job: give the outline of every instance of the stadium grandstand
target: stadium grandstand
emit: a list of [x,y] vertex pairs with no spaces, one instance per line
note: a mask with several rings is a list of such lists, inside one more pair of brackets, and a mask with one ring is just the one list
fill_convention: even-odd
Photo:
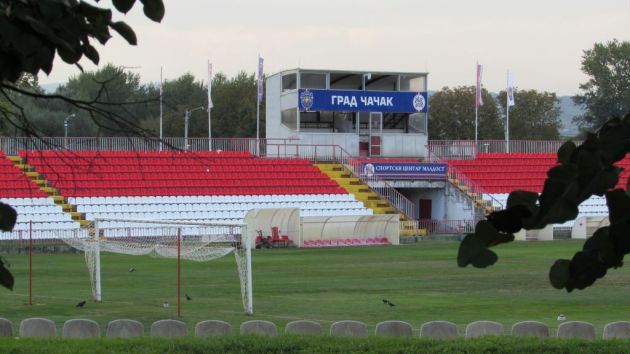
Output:
[[[555,164],[555,153],[561,142],[527,142],[465,141],[429,141],[427,131],[427,74],[292,69],[269,76],[266,88],[266,139],[195,138],[191,139],[169,138],[162,141],[137,138],[0,138],[0,199],[18,210],[18,219],[12,238],[55,238],[63,232],[73,237],[84,237],[95,220],[106,220],[100,226],[107,237],[107,229],[131,226],[125,219],[193,223],[241,224],[253,218],[251,210],[289,210],[284,217],[265,216],[269,222],[257,221],[253,227],[261,235],[285,240],[272,245],[289,244],[305,247],[399,244],[400,236],[420,236],[428,234],[460,234],[471,231],[477,221],[493,210],[503,208],[509,191],[517,189],[540,192],[548,169]],[[607,210],[603,198],[593,197],[580,206],[580,217],[603,217]],[[571,223],[555,226],[558,231],[575,226]],[[554,238],[552,233],[539,239]]]

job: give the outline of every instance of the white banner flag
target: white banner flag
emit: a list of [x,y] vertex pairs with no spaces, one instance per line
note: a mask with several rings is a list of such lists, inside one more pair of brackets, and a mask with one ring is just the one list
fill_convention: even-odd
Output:
[[208,78],[207,85],[208,105],[208,112],[212,107],[213,109],[213,105],[211,96],[212,76],[212,65],[208,60]]
[[507,77],[507,103],[508,107],[516,105],[515,104],[515,90],[513,77],[512,72],[511,74],[508,70]]
[[264,60],[259,54],[258,61],[258,102],[261,102],[263,97],[263,68]]
[[476,107],[482,106],[483,105],[482,92],[482,82],[481,84],[482,78],[483,66],[479,64],[477,64],[476,79],[476,97],[475,101]]

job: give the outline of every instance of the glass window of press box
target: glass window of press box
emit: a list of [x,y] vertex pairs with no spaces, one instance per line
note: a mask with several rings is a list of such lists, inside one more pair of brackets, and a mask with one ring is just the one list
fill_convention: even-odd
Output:
[[327,79],[326,74],[320,73],[300,73],[300,88],[309,89],[327,89]]
[[295,73],[290,73],[282,76],[282,92],[290,91],[292,90],[296,90],[297,88],[297,74]]
[[426,91],[426,81],[424,76],[420,76],[400,75],[400,91],[422,92]]

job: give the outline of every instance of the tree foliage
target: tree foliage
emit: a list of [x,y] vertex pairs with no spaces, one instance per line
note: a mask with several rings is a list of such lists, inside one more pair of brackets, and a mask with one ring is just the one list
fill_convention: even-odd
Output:
[[625,157],[630,150],[630,113],[622,119],[616,117],[604,124],[596,134],[588,134],[584,142],[578,147],[572,142],[563,143],[557,154],[558,164],[550,169],[541,194],[524,191],[513,191],[508,197],[506,209],[491,213],[488,217],[477,224],[474,233],[466,235],[459,248],[458,265],[464,267],[470,264],[476,267],[486,267],[495,263],[499,257],[488,248],[502,243],[511,242],[514,238],[513,234],[522,228],[527,230],[540,229],[550,224],[565,222],[577,218],[579,204],[593,195],[606,196],[609,212],[610,226],[598,229],[593,236],[584,243],[582,250],[578,251],[571,260],[561,259],[555,262],[549,273],[550,282],[555,288],[571,291],[575,289],[584,289],[606,274],[608,269],[620,267],[625,254],[630,253],[630,197],[624,189],[613,189],[617,183],[621,169],[613,165]]
[[[125,22],[113,21],[111,9],[97,7],[81,0],[0,0],[0,119],[2,123],[0,128],[4,131],[12,127],[16,133],[20,131],[29,136],[37,135],[36,125],[29,117],[23,99],[48,100],[53,104],[66,104],[75,109],[84,111],[98,124],[116,125],[122,131],[139,130],[139,125],[99,102],[100,94],[93,100],[77,100],[61,95],[45,95],[37,84],[36,77],[40,71],[49,74],[52,70],[54,60],[57,54],[65,62],[76,65],[80,68],[79,62],[84,56],[97,65],[99,61],[99,53],[90,41],[95,40],[104,46],[111,36],[110,29],[117,32],[131,45],[135,45],[137,41],[134,31]],[[144,14],[151,20],[159,22],[164,15],[164,6],[162,0],[139,0],[143,5]],[[15,225],[17,214],[14,208],[0,202],[0,231],[11,231]],[[0,258],[0,285],[13,289],[13,278],[4,261]],[[127,13],[135,4],[137,0],[112,0],[113,6],[118,12]],[[31,107],[41,108],[41,104]],[[62,103],[51,102],[56,100]]]
[[[432,95],[430,100],[429,129],[431,139],[436,140],[448,139],[459,140],[471,140],[475,138],[475,86],[461,86],[453,88],[446,87]],[[478,139],[504,139],[503,127],[495,101],[487,91],[483,88],[482,95],[484,103],[478,110]]]
[[[560,138],[559,129],[561,126],[559,102],[555,93],[541,92],[534,90],[515,90],[515,100],[516,104],[510,108],[509,117],[509,137],[513,140],[556,140]],[[506,117],[506,92],[502,91],[497,95],[497,100],[500,104],[503,116]]]
[[[131,46],[137,43],[136,35],[129,25],[121,21],[112,21],[112,10],[95,6],[84,1],[74,0],[51,0],[47,1],[29,0],[14,1],[10,0],[0,0],[0,32],[2,36],[0,42],[0,81],[16,82],[25,72],[36,76],[40,70],[48,74],[52,71],[54,58],[57,53],[64,62],[78,65],[79,60],[84,56],[94,63],[99,64],[99,53],[89,40],[94,39],[104,46],[111,37],[110,29],[119,33]],[[145,15],[152,20],[160,22],[164,15],[164,8],[162,0],[141,0]],[[119,12],[126,13],[134,6],[136,0],[114,0],[113,5]]]
[[588,82],[579,85],[582,93],[573,97],[574,102],[585,107],[587,112],[573,119],[584,129],[590,129],[601,126],[610,117],[620,117],[630,112],[630,41],[619,41],[615,39],[606,43],[596,43],[592,49],[585,50],[582,59],[582,70],[588,77]]

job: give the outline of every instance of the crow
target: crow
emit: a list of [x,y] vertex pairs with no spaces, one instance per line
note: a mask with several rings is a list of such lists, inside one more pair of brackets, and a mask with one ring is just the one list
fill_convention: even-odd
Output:
[[185,298],[190,301],[191,300],[193,299],[186,293],[185,294]]
[[84,299],[83,301],[79,302],[75,307],[79,308],[83,308],[86,303],[86,302]]
[[134,267],[130,267],[132,268],[129,268],[128,272],[130,272],[130,273],[135,271],[136,269]]
[[388,300],[386,299],[381,300],[384,302],[382,303],[389,305],[390,307],[397,306]]

